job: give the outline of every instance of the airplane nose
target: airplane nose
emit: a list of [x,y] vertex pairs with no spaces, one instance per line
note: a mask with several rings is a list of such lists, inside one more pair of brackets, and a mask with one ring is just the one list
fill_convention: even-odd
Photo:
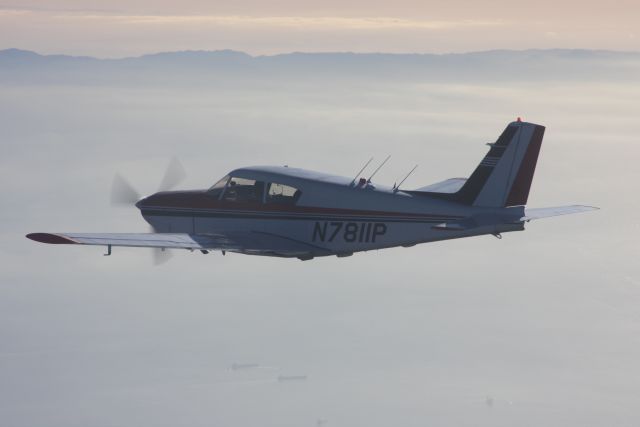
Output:
[[149,208],[157,205],[159,203],[158,202],[162,201],[162,193],[155,193],[150,195],[149,195],[137,201],[135,204],[136,207],[141,210],[145,208]]
[[134,204],[139,210],[147,209],[169,207],[189,207],[193,205],[197,205],[203,201],[201,200],[210,200],[206,196],[206,190],[187,190],[185,191],[172,191],[160,192],[150,195],[139,200]]
[[138,200],[135,204],[135,205],[138,209],[142,209],[145,205],[144,201],[145,202],[147,198],[145,198]]

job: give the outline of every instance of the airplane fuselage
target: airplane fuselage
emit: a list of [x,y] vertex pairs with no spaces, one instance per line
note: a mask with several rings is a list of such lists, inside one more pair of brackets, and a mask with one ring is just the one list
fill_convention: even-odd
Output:
[[[276,239],[296,245],[305,256],[339,255],[346,256],[356,252],[399,246],[412,246],[416,244],[448,239],[523,230],[524,226],[519,220],[523,212],[522,208],[478,208],[460,207],[453,203],[386,188],[376,188],[370,185],[357,186],[346,184],[331,184],[321,193],[326,197],[315,206],[305,203],[305,192],[296,205],[281,205],[265,203],[259,200],[242,202],[223,200],[218,196],[213,197],[205,190],[158,193],[140,201],[138,205],[144,218],[159,232],[204,235],[253,235],[258,243],[263,238]],[[473,226],[458,229],[445,225],[466,223]],[[486,226],[477,220],[483,217],[488,218]]]

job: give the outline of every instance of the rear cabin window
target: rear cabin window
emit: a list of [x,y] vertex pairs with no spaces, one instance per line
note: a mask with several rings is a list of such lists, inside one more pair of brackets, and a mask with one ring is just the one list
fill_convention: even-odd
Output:
[[231,177],[224,190],[222,198],[223,200],[237,202],[255,202],[262,203],[264,195],[265,186],[264,182],[243,178]]
[[266,199],[266,203],[280,204],[285,205],[291,205],[295,204],[298,200],[301,194],[300,190],[290,186],[282,184],[274,183],[269,183],[267,187]]

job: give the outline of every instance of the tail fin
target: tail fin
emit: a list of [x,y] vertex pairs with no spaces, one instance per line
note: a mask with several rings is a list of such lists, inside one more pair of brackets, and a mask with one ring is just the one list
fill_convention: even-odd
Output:
[[536,124],[517,121],[509,124],[495,143],[488,144],[491,148],[475,170],[458,192],[449,194],[447,198],[457,202],[475,206],[490,207],[500,207],[526,205],[544,133],[546,127]]

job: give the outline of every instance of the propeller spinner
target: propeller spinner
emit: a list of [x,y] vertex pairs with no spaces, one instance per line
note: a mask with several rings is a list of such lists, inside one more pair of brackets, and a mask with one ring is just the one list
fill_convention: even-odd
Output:
[[[142,198],[140,194],[130,182],[120,174],[115,174],[111,190],[111,202],[112,206],[135,206],[138,201]],[[165,170],[162,180],[158,189],[159,192],[170,190],[180,184],[186,177],[186,170],[179,160],[175,157],[173,157]],[[162,264],[172,257],[172,253],[163,248],[153,248],[153,261],[154,265]],[[158,232],[151,225],[151,232]]]

